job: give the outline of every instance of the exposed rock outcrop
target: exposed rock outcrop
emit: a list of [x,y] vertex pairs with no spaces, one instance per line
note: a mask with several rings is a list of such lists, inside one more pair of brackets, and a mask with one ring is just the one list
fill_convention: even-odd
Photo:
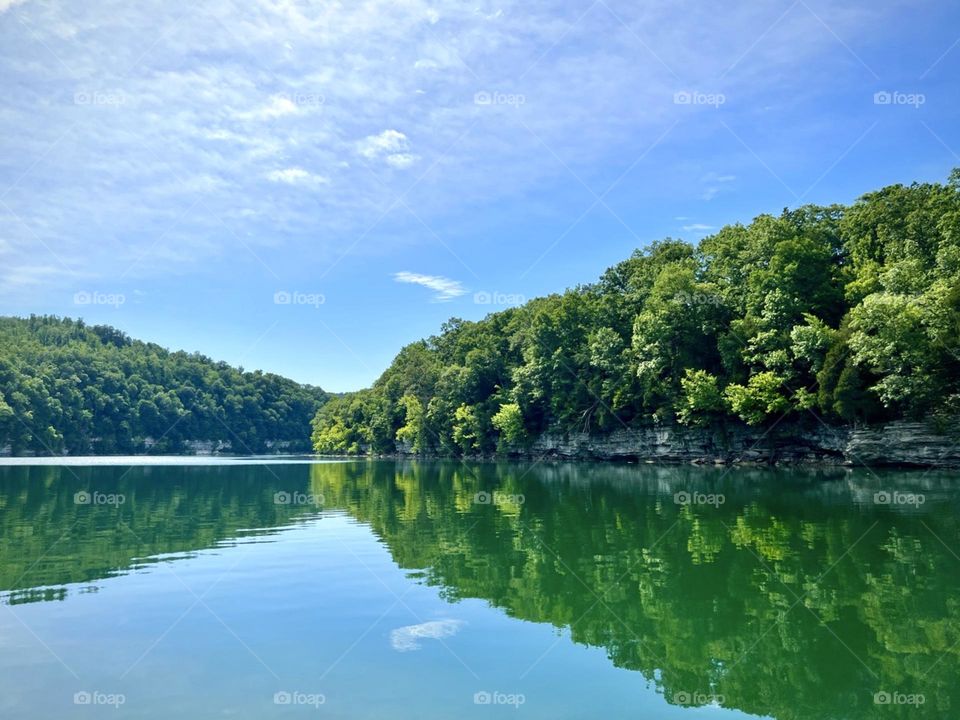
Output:
[[733,424],[716,430],[677,426],[615,431],[605,435],[571,435],[545,434],[536,439],[526,455],[576,459],[624,459],[670,463],[741,463],[786,464],[808,463],[831,464],[960,467],[960,428],[939,431],[924,423],[897,422],[875,427],[830,427],[823,425],[808,427],[778,425],[766,430]]

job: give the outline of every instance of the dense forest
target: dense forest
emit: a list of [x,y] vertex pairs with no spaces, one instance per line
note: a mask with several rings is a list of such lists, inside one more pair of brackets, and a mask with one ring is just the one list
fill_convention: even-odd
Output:
[[371,388],[332,399],[320,409],[313,423],[313,447],[320,453],[389,453],[401,448],[414,452],[468,455],[519,450],[542,432],[608,432],[617,428],[676,423],[699,426],[735,422],[763,426],[791,416],[796,422],[873,423],[905,418],[948,418],[960,411],[960,170],[954,170],[946,184],[893,185],[865,195],[851,205],[807,206],[725,227],[694,245],[671,239],[657,242],[606,271],[599,281],[496,313],[478,322],[451,319],[437,336],[406,346]]
[[88,326],[81,320],[33,316],[29,318],[0,318],[0,452],[45,454],[68,453],[181,452],[186,441],[197,440],[229,443],[233,453],[263,452],[275,441],[284,442],[286,450],[307,449],[310,421],[327,396],[320,388],[303,386],[277,375],[242,371],[198,354],[171,352],[154,344],[137,341],[109,326]]

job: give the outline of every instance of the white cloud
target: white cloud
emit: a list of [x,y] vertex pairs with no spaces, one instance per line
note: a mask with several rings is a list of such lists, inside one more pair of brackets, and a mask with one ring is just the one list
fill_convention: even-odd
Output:
[[267,179],[273,182],[284,183],[293,185],[298,184],[325,184],[329,182],[329,179],[319,175],[315,175],[299,167],[290,167],[271,171],[266,174]]
[[468,292],[459,281],[454,280],[441,276],[434,276],[403,271],[395,273],[394,277],[397,282],[416,284],[432,290],[436,293],[433,298],[433,302],[447,302]]
[[714,229],[714,226],[709,225],[700,223],[695,223],[691,224],[682,226],[683,230],[688,232],[693,231],[708,231]]
[[234,112],[234,116],[240,119],[249,120],[264,120],[278,118],[283,116],[296,114],[300,108],[288,97],[282,95],[278,95],[271,98],[269,102],[252,110],[246,111]]
[[393,649],[400,652],[406,652],[421,649],[420,639],[441,639],[451,637],[457,633],[465,623],[463,620],[444,619],[396,628],[390,632],[390,641]]
[[[354,254],[424,243],[422,228],[404,212],[387,213],[397,194],[426,223],[441,213],[452,221],[504,198],[521,198],[554,181],[638,158],[663,136],[650,157],[635,166],[630,178],[662,175],[655,155],[693,146],[709,132],[730,141],[729,132],[716,123],[671,125],[691,109],[673,104],[676,88],[717,76],[739,57],[738,65],[707,91],[725,93],[724,121],[750,144],[749,113],[786,94],[799,106],[822,77],[824,55],[847,53],[812,15],[799,6],[778,22],[765,3],[732,0],[721,14],[690,0],[655,0],[621,7],[616,20],[599,5],[571,26],[568,2],[507,0],[478,6],[456,0],[372,0],[355,4],[211,0],[185,20],[175,4],[156,0],[127,3],[0,0],[0,11],[14,9],[25,22],[0,21],[0,75],[5,83],[0,114],[0,191],[4,192],[0,218],[8,244],[0,264],[0,283],[56,286],[56,276],[45,279],[36,266],[51,262],[97,276],[148,275],[205,266],[232,251],[231,232],[241,232],[249,248],[291,244],[311,262],[333,261],[347,245]],[[846,8],[830,16],[830,30],[854,48],[883,29],[889,3],[878,9]],[[735,185],[731,174],[702,177],[696,190],[708,199]],[[525,97],[523,105],[476,105],[478,90]],[[324,193],[265,192],[280,185],[324,186]],[[793,128],[791,148],[812,148],[816,143]],[[410,167],[432,168],[412,189]],[[757,151],[777,171],[787,166],[758,146]],[[353,242],[381,214],[377,232]],[[863,68],[852,62],[849,73],[861,84]],[[717,156],[715,166],[740,169]]]
[[278,96],[273,98],[271,102],[260,111],[262,116],[268,118],[280,117],[286,115],[297,113],[297,106],[287,97]]
[[706,186],[701,195],[702,199],[709,201],[727,189],[730,183],[736,180],[736,175],[726,174],[722,175],[714,172],[709,172],[701,180]]
[[13,7],[26,1],[27,0],[0,0],[0,14],[4,13],[4,12]]
[[401,169],[409,167],[419,160],[419,156],[408,153],[396,153],[384,156],[384,161],[393,167]]
[[368,136],[358,143],[358,152],[364,157],[371,160],[381,157],[387,158],[406,154],[401,152],[409,149],[409,142],[407,136],[402,132],[392,129],[387,129],[377,135]]

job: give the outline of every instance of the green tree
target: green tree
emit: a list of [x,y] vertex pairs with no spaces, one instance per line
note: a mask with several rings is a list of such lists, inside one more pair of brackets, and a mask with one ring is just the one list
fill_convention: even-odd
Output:
[[500,406],[499,410],[493,415],[491,420],[493,425],[500,433],[498,448],[505,451],[524,443],[527,436],[521,409],[517,403],[507,403]]
[[703,426],[707,425],[725,410],[723,395],[718,387],[718,381],[716,377],[703,370],[694,370],[687,368],[683,379],[681,379],[682,397],[677,415],[679,422],[685,425]]

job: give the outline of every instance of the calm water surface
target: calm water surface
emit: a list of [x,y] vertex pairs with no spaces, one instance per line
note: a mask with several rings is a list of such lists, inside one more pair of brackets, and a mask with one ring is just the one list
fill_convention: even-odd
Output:
[[9,464],[0,472],[0,718],[50,718],[496,718],[960,718],[960,556],[955,473],[669,468],[650,466],[217,460],[188,463]]

